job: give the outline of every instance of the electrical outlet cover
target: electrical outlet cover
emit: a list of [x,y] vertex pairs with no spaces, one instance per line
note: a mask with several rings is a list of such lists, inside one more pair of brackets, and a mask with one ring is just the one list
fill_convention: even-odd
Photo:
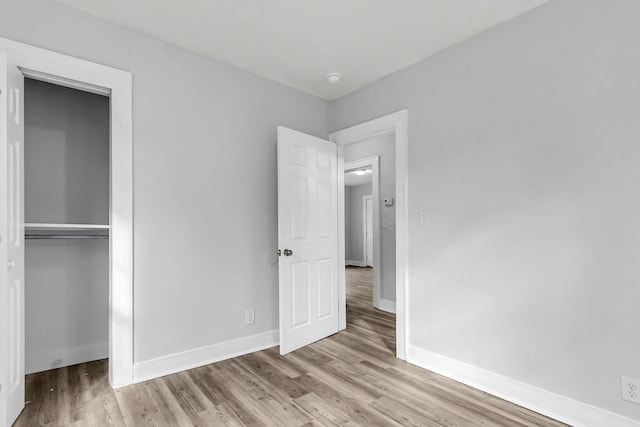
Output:
[[621,394],[623,399],[640,405],[640,380],[627,377],[621,375]]

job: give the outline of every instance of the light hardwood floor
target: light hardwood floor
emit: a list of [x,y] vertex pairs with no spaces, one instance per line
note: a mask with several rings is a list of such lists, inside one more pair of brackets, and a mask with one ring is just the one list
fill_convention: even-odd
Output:
[[27,376],[27,406],[14,426],[215,426],[219,425],[274,426],[363,425],[390,426],[563,426],[563,424],[394,358],[394,315],[371,308],[371,268],[348,268],[347,330],[285,356],[279,356],[278,347],[115,390],[108,386],[106,361],[96,361]]

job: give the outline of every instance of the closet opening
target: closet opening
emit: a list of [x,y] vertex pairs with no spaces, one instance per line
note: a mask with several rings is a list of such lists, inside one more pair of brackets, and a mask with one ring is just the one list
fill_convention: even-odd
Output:
[[109,354],[110,210],[110,97],[28,78],[24,79],[24,192],[25,272],[25,374],[29,374],[108,358]]
[[[89,366],[108,374],[108,385],[117,388],[134,383],[133,342],[133,130],[132,73],[0,37],[0,204],[6,208],[0,216],[0,299],[3,303],[0,347],[6,349],[0,368],[0,424],[12,424],[25,407],[25,381],[27,372],[46,371],[41,377],[51,378],[48,369],[99,359]],[[80,374],[79,381],[89,372],[80,373],[63,368],[58,372],[71,375]],[[26,400],[42,402],[37,395]],[[50,92],[63,93],[61,97],[52,96]]]

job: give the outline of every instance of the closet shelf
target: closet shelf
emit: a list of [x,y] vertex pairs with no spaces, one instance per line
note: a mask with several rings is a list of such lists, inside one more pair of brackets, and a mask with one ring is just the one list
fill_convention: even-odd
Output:
[[28,230],[107,230],[111,227],[109,225],[97,224],[67,224],[45,223],[25,223],[25,229]]
[[40,235],[29,234],[25,235],[25,240],[61,240],[70,239],[75,240],[98,239],[109,239],[109,235],[50,235],[48,234],[44,235]]

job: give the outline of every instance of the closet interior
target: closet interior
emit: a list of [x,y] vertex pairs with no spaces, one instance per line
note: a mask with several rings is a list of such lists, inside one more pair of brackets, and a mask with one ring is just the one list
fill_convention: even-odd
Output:
[[24,115],[25,119],[24,167],[25,223],[25,366],[27,374],[108,357],[109,319],[109,244],[110,106],[108,97],[31,79],[25,79]]

